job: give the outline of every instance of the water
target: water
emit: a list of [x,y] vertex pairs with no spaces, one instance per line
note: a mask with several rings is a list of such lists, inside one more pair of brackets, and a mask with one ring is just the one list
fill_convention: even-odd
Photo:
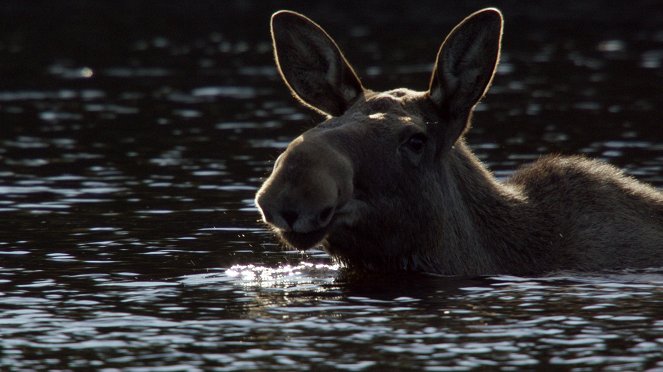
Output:
[[[239,370],[521,370],[628,370],[663,369],[663,269],[585,274],[557,273],[539,279],[502,276],[464,279],[422,276],[361,277],[343,272],[323,251],[285,252],[259,222],[252,196],[283,146],[319,119],[293,102],[273,68],[266,29],[269,15],[281,5],[276,2],[200,1],[193,4],[164,3],[155,7],[127,2],[90,5],[66,0],[55,5],[5,1],[0,8],[0,326],[0,369],[16,371],[53,370],[154,371]],[[507,177],[516,167],[549,152],[584,153],[609,161],[642,180],[663,188],[663,138],[660,128],[663,115],[663,11],[654,0],[607,7],[597,1],[562,4],[550,1],[533,4],[498,3],[507,17],[503,62],[490,94],[479,108],[469,140],[476,152],[501,177]],[[450,5],[424,1],[416,6],[384,1],[335,6],[330,2],[292,5],[324,25],[335,36],[369,88],[384,89],[403,86],[424,90],[432,60],[443,35],[461,18],[481,4]]]

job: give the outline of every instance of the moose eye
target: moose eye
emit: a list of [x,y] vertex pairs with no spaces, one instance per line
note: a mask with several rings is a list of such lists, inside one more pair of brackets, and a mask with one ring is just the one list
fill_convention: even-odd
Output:
[[410,149],[413,152],[418,154],[422,152],[426,143],[427,139],[425,135],[421,133],[416,133],[409,138],[405,144],[409,150]]

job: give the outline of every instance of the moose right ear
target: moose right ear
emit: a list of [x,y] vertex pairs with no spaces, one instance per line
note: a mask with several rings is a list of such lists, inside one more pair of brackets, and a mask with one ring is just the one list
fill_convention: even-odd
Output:
[[450,148],[456,141],[468,128],[471,111],[487,91],[492,81],[499,60],[503,27],[503,19],[500,11],[494,8],[487,8],[474,13],[466,18],[451,31],[440,48],[430,82],[429,91],[430,98],[437,108],[451,117],[460,118],[452,123],[447,127],[443,136],[445,142],[441,148]]
[[364,89],[359,79],[331,37],[318,25],[303,15],[290,11],[283,10],[273,14],[271,21],[271,32],[275,57],[278,70],[283,79],[295,97],[306,105],[325,115],[341,116],[362,93]]

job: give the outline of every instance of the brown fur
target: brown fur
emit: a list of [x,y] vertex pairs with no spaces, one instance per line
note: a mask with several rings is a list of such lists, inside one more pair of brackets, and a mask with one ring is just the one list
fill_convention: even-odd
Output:
[[451,275],[469,275],[502,273],[535,274],[564,269],[579,270],[654,266],[663,264],[663,195],[652,187],[632,179],[610,165],[581,157],[547,156],[516,171],[505,183],[498,182],[466,145],[462,134],[469,128],[472,110],[490,86],[500,53],[502,18],[497,9],[486,9],[469,16],[452,31],[440,49],[428,92],[417,92],[402,88],[380,93],[365,89],[335,43],[320,27],[302,15],[286,11],[276,13],[271,20],[275,54],[280,73],[297,99],[327,116],[326,120],[293,141],[276,162],[272,173],[258,192],[255,200],[265,219],[286,244],[303,250],[320,243],[334,257],[351,268],[379,271],[420,271]]

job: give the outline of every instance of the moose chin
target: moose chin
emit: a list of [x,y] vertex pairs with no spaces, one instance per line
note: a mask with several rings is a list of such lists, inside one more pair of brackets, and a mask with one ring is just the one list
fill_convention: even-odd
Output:
[[304,16],[290,11],[278,11],[270,21],[276,65],[290,92],[307,107],[325,116],[325,120],[291,142],[275,163],[273,171],[257,193],[256,202],[264,220],[286,245],[303,250],[319,245],[349,268],[382,272],[413,271],[450,275],[537,274],[560,270],[593,270],[663,266],[663,194],[653,187],[635,180],[609,164],[579,156],[548,155],[515,171],[509,179],[499,182],[472,152],[463,137],[470,127],[473,109],[490,87],[499,60],[504,18],[498,9],[488,8],[469,15],[452,30],[439,49],[428,89],[422,92],[401,88],[379,93],[365,88],[333,39],[320,26]]

